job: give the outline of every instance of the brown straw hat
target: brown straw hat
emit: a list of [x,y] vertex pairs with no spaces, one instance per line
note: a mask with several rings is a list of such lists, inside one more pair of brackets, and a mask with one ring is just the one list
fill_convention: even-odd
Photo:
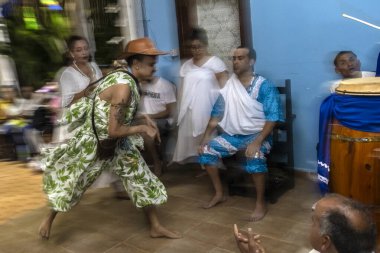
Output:
[[140,38],[135,40],[129,41],[125,48],[123,54],[122,52],[121,58],[125,58],[133,55],[139,54],[144,55],[153,55],[151,56],[160,55],[164,55],[169,53],[162,51],[161,51],[157,49],[152,41],[148,38],[144,37],[145,38]]

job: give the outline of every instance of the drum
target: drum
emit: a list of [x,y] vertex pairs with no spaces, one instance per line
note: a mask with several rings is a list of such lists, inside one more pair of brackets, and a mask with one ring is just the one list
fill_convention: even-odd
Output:
[[379,96],[380,94],[380,77],[363,77],[365,78],[360,78],[348,79],[342,80],[339,85],[335,90],[336,93],[346,95],[372,96]]
[[[380,231],[380,133],[374,133],[358,131],[344,127],[335,120],[332,126],[330,158],[331,158],[330,169],[330,188],[332,192],[335,192],[354,199],[370,206],[377,225],[377,230]],[[380,96],[380,77],[368,77],[364,78],[359,78],[342,80],[340,84],[336,89],[336,93],[346,95],[371,96]],[[376,252],[380,252],[380,232],[378,234],[378,248]]]
[[[330,156],[331,160],[330,167],[330,187],[331,191],[354,199],[370,206],[377,226],[377,230],[380,231],[380,133],[374,133],[358,131],[344,127],[338,121],[334,121],[332,127],[331,135]],[[379,232],[377,242],[380,250],[380,234]]]
[[373,205],[380,205],[380,165],[379,161],[380,157],[380,133],[375,133],[358,131],[344,127],[335,120],[332,126],[331,137],[330,156],[331,160],[330,167],[330,187],[332,191],[354,199],[366,204]]

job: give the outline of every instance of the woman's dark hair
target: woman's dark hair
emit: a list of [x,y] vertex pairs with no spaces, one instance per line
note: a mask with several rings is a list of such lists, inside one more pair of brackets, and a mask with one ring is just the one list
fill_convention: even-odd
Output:
[[[77,35],[72,35],[66,40],[67,50],[68,51],[63,54],[63,59],[64,65],[68,66],[69,65],[72,63],[72,57],[70,57],[70,50],[71,52],[74,48],[75,43],[78,41],[86,41],[88,45],[89,44],[88,40],[85,37]],[[89,61],[92,61],[91,56],[90,54]]]
[[82,40],[87,42],[87,44],[89,44],[86,38],[82,36],[77,35],[73,35],[69,37],[66,42],[68,50],[70,51],[73,50],[74,46],[77,41],[81,41]]
[[197,27],[192,29],[192,34],[191,32],[190,39],[191,41],[196,40],[198,40],[203,44],[207,46],[208,44],[208,38],[206,30],[202,28]]

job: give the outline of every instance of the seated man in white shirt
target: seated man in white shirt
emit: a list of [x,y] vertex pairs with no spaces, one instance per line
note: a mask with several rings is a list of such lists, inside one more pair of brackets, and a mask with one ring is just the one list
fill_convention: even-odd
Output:
[[[163,78],[159,77],[154,77],[151,81],[141,82],[142,95],[139,106],[139,114],[148,114],[153,121],[154,119],[160,131],[160,135],[165,138],[168,134],[170,128],[173,122],[172,115],[174,112],[176,104],[176,95],[175,86],[171,83]],[[160,153],[162,154],[161,149],[165,149],[165,145],[160,145],[159,150],[151,138],[144,138],[144,146],[146,151],[150,154],[154,164],[154,168],[153,172],[158,176],[160,176],[162,172],[162,161]]]
[[[351,51],[340,51],[336,56],[334,60],[335,70],[337,74],[341,75],[342,79],[356,78],[369,77],[374,77],[376,72],[361,71],[361,63],[356,54]],[[331,93],[334,93],[336,88],[337,88],[341,80],[337,80],[332,83],[332,84],[330,88]]]
[[[370,253],[375,252],[376,242],[376,226],[369,208],[356,201],[337,194],[329,194],[313,205],[312,210],[312,222],[309,236],[310,244],[314,249],[309,253],[356,253],[360,252],[365,253]],[[248,234],[238,230],[236,223],[234,226],[234,233],[237,245],[241,253],[266,253],[265,249],[260,244],[259,235],[253,233],[252,229],[248,228]]]

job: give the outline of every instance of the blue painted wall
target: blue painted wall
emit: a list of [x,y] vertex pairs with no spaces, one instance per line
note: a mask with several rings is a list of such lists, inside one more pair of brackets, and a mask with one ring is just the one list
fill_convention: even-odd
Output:
[[[353,50],[361,60],[363,70],[375,70],[377,55],[380,50],[380,31],[348,19],[341,17],[342,12],[376,24],[380,26],[380,0],[309,0],[305,1],[297,0],[250,0],[252,21],[254,46],[258,54],[258,59],[255,67],[257,72],[274,81],[281,80],[288,78],[292,80],[293,111],[297,116],[294,127],[295,165],[298,170],[315,171],[316,167],[316,147],[318,135],[319,107],[322,101],[328,94],[328,81],[339,78],[334,71],[332,61],[337,51],[344,50]],[[170,50],[178,47],[177,26],[174,0],[145,0],[145,13],[147,21],[147,33],[157,44],[158,48],[165,50]],[[158,74],[176,83],[180,64],[178,57],[164,56],[160,58],[158,66],[159,70]]]
[[253,29],[253,42],[258,54],[256,68],[257,72],[271,79],[276,80],[288,78],[292,80],[293,111],[297,115],[294,127],[295,165],[299,170],[316,171],[316,147],[318,135],[319,107],[322,101],[328,94],[328,81],[339,78],[334,71],[332,61],[337,51],[344,50],[351,50],[356,52],[362,63],[362,70],[376,70],[377,55],[380,50],[380,31],[348,19],[342,17],[341,13],[345,13],[378,25],[380,26],[380,1],[376,0],[309,0],[305,1],[297,0],[289,0],[279,1],[275,0],[255,1],[251,0],[251,10]]
[[[145,9],[146,29],[145,33],[149,37],[156,43],[157,48],[166,51],[179,48],[177,24],[175,4],[175,0],[145,0],[144,5]],[[160,56],[157,66],[157,71],[156,75],[161,76],[174,83],[178,83],[178,76],[180,65],[179,56],[174,56],[167,55],[163,56]]]

